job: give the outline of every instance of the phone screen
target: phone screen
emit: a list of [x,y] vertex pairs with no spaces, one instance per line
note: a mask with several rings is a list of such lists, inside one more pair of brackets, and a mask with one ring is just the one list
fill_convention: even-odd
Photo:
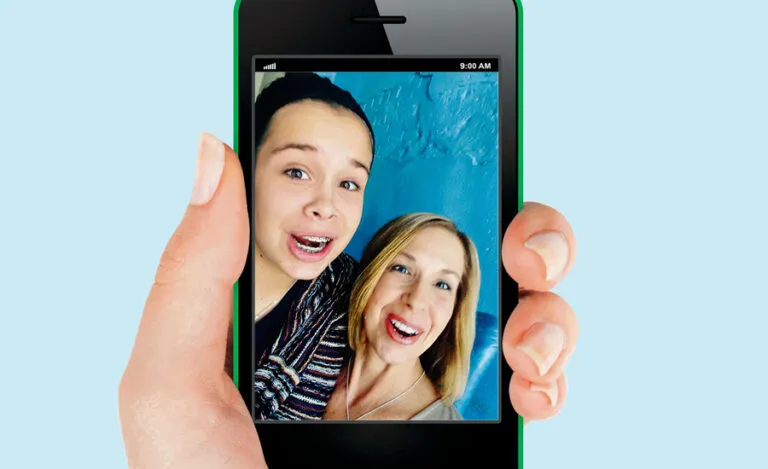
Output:
[[498,422],[500,418],[500,139],[499,58],[345,57],[258,56],[253,59],[252,215],[254,294],[252,327],[252,410],[256,422],[384,421]]

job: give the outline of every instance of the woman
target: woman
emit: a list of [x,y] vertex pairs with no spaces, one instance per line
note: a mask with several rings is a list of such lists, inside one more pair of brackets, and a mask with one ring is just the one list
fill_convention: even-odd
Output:
[[365,249],[360,263],[361,273],[351,293],[349,316],[349,342],[353,355],[343,371],[327,407],[324,419],[366,420],[461,420],[460,414],[452,404],[462,393],[467,382],[470,355],[475,335],[475,318],[480,281],[480,272],[477,251],[472,241],[447,218],[429,213],[416,213],[398,217],[380,229]]
[[346,345],[346,310],[352,285],[356,275],[356,262],[343,252],[357,229],[362,215],[364,193],[373,160],[374,139],[371,125],[362,109],[350,94],[315,74],[289,74],[273,82],[261,92],[254,105],[254,120],[256,156],[254,184],[254,245],[255,249],[254,350],[256,359],[254,378],[254,412],[257,419],[298,420],[321,419],[343,361],[339,353]]

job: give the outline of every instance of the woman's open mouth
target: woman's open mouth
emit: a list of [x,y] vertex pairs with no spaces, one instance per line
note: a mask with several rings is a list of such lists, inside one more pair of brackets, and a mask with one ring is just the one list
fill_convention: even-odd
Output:
[[397,342],[404,345],[410,345],[416,342],[424,331],[414,325],[407,322],[402,318],[392,314],[388,314],[385,320],[387,331],[390,337]]
[[291,233],[289,237],[289,248],[293,255],[300,260],[310,262],[315,262],[324,259],[330,251],[335,238],[326,235],[316,234],[295,234]]

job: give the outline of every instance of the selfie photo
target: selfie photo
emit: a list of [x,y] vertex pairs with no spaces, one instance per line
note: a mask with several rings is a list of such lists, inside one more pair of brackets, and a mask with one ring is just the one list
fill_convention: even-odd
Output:
[[480,71],[423,72],[393,71],[286,72],[270,71],[254,73],[252,230],[254,278],[253,327],[253,408],[256,421],[498,421],[500,401],[499,238],[499,121],[498,72]]

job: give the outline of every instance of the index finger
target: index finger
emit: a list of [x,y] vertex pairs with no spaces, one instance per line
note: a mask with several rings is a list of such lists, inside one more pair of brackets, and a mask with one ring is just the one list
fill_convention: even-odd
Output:
[[504,236],[502,247],[502,259],[506,271],[518,284],[521,290],[548,291],[566,276],[576,258],[577,244],[572,228],[564,216],[549,206],[528,201],[522,210],[511,222]]

